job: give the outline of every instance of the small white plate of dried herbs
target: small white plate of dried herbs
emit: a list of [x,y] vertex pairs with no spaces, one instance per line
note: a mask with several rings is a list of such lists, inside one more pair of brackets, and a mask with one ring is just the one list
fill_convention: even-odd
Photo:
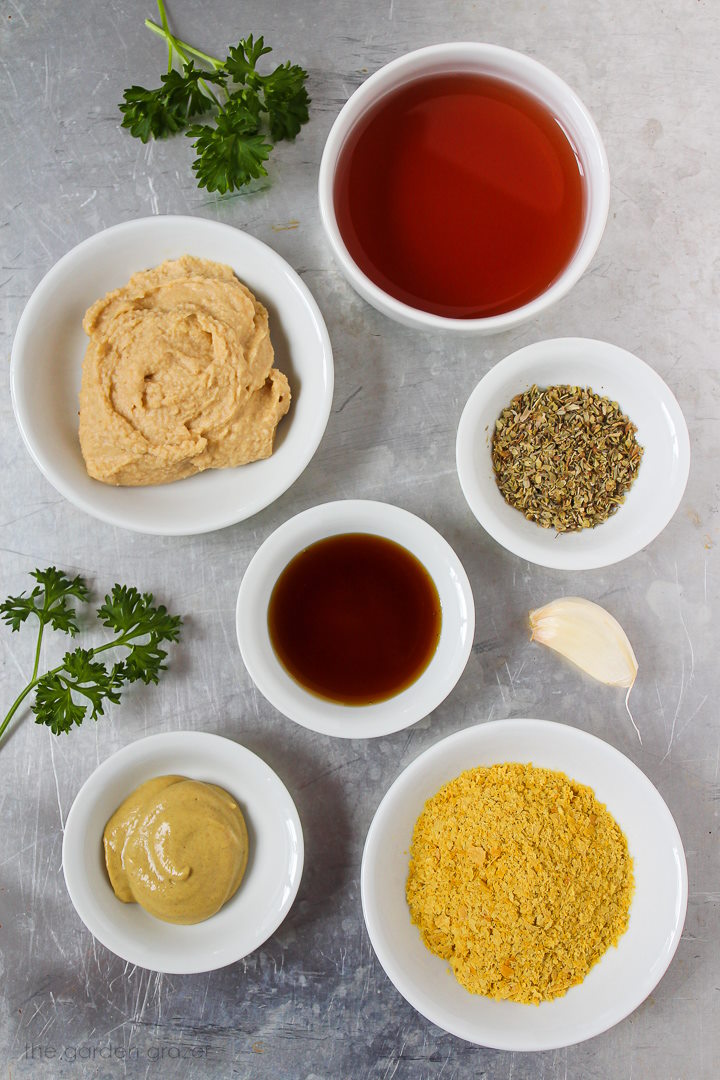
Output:
[[566,338],[537,342],[504,358],[479,382],[465,406],[458,429],[456,455],[459,480],[470,509],[486,531],[507,550],[533,563],[557,569],[582,570],[611,565],[638,552],[658,536],[676,512],[687,483],[690,459],[689,433],[679,404],[666,384],[648,364],[619,346],[593,339]]

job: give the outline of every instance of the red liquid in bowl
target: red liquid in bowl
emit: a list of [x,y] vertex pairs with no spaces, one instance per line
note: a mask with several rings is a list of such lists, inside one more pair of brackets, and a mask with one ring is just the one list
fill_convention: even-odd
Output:
[[349,254],[366,276],[391,296],[415,308],[451,318],[482,318],[514,310],[544,293],[570,262],[582,235],[585,203],[582,170],[577,153],[557,118],[543,103],[515,86],[493,78],[472,74],[445,74],[419,79],[390,92],[363,116],[346,138],[339,157],[334,192],[336,220]]

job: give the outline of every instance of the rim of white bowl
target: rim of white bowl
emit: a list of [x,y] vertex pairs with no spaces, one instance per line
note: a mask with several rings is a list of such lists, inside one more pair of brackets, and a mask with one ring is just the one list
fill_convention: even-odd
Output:
[[[426,46],[402,55],[374,72],[351,95],[342,107],[331,128],[321,158],[318,185],[321,220],[335,258],[348,281],[361,296],[382,313],[404,324],[420,328],[470,333],[498,333],[531,319],[565,296],[585,272],[600,244],[608,216],[610,196],[609,164],[603,141],[592,115],[572,88],[549,68],[524,53],[502,46],[476,41],[455,41]],[[551,86],[566,102],[584,128],[585,141],[574,149],[594,155],[594,168],[588,188],[592,187],[592,198],[581,238],[571,260],[556,280],[540,295],[521,307],[499,315],[472,319],[459,319],[437,315],[399,301],[374,283],[357,265],[347,249],[337,222],[334,206],[334,184],[338,160],[346,138],[370,108],[387,93],[425,74],[432,74],[440,61],[457,61],[456,71],[471,70],[481,60],[494,60],[524,74],[528,81],[520,84],[528,92],[544,101],[537,83]],[[590,168],[583,155],[583,168]]]
[[[688,882],[687,865],[681,836],[671,811],[653,783],[634,762],[611,744],[593,734],[566,724],[535,718],[510,718],[478,723],[453,733],[439,740],[420,754],[399,773],[379,803],[366,835],[361,865],[361,900],[365,924],[374,950],[383,969],[395,988],[416,1011],[451,1034],[475,1045],[506,1051],[541,1051],[558,1049],[582,1042],[612,1028],[637,1009],[659,983],[670,965],[680,942],[688,904]],[[378,951],[375,930],[375,914],[367,915],[371,905],[370,863],[376,834],[380,829],[385,808],[391,805],[397,793],[409,786],[426,761],[439,754],[446,747],[472,740],[474,734],[503,728],[509,734],[514,731],[521,735],[528,725],[533,725],[534,729],[557,733],[567,740],[586,745],[591,753],[599,747],[610,757],[629,770],[639,785],[657,801],[659,811],[665,815],[665,825],[679,854],[680,890],[675,932],[671,947],[661,968],[656,969],[656,977],[644,982],[609,1022],[594,1023],[591,1016],[580,1033],[567,1042],[550,1039],[534,1043],[527,1039],[512,1042],[495,1038],[485,1030],[474,1037],[462,1026],[439,1020],[408,984],[383,948]],[[517,760],[526,760],[528,756],[521,753]],[[435,792],[429,792],[425,798],[430,798]],[[572,777],[583,783],[582,777]]]
[[[160,970],[168,974],[194,974],[220,969],[240,960],[262,946],[277,930],[291,910],[301,882],[304,864],[304,839],[301,821],[290,792],[277,774],[261,757],[240,743],[214,733],[189,730],[182,730],[155,734],[138,739],[114,752],[96,767],[77,792],[65,822],[62,847],[62,865],[67,890],[76,913],[90,933],[103,945],[126,962],[151,970]],[[277,911],[276,919],[268,932],[249,949],[233,950],[229,941],[229,953],[219,962],[206,966],[184,963],[181,953],[176,964],[164,964],[162,968],[149,967],[146,954],[140,950],[125,948],[112,933],[106,933],[96,918],[82,891],[77,888],[73,871],[68,873],[68,853],[76,831],[86,824],[83,815],[106,783],[118,770],[172,748],[173,744],[183,746],[193,745],[201,751],[203,746],[214,748],[223,756],[240,754],[247,759],[253,759],[255,766],[282,789],[287,799],[287,810],[293,826],[297,848],[297,859],[292,880]]]
[[[472,647],[475,620],[474,601],[470,582],[457,554],[443,536],[423,519],[395,505],[371,500],[343,500],[318,505],[295,516],[277,528],[260,546],[247,567],[239,589],[236,610],[236,632],[241,655],[251,679],[269,702],[289,719],[312,731],[339,738],[373,738],[394,733],[414,724],[437,708],[451,692],[465,669]],[[439,646],[426,668],[408,688],[387,700],[364,706],[346,706],[321,698],[304,689],[284,668],[271,646],[267,624],[267,608],[272,589],[289,560],[312,543],[333,535],[360,532],[384,536],[404,546],[422,562],[437,587],[442,604],[443,594],[456,605],[451,623],[449,610],[444,606]]]
[[[13,340],[10,364],[10,386],[13,411],[24,445],[35,465],[55,489],[74,506],[91,516],[108,524],[146,535],[174,536],[199,535],[220,530],[245,520],[271,505],[295,483],[312,459],[323,438],[332,407],[334,384],[334,370],[332,346],[322,312],[310,291],[293,267],[274,249],[250,234],[232,225],[199,216],[166,214],[132,219],[103,229],[82,240],[57,260],[36,285],[23,310]],[[243,505],[241,512],[234,510],[212,524],[187,526],[144,526],[126,521],[122,514],[104,511],[80,495],[73,486],[65,481],[62,471],[56,468],[52,460],[39,454],[26,429],[24,411],[19,402],[16,385],[26,338],[33,320],[41,314],[45,291],[61,278],[66,266],[79,254],[100,245],[109,236],[129,231],[164,227],[164,222],[171,222],[176,226],[191,225],[227,235],[239,234],[250,248],[261,249],[275,259],[307,305],[317,328],[322,345],[326,392],[316,411],[312,437],[308,442],[304,453],[298,455],[282,486],[272,490],[271,496],[260,496]]]
[[[509,354],[495,364],[477,384],[466,402],[458,425],[456,441],[456,467],[461,488],[469,508],[483,529],[501,546],[511,553],[534,564],[557,570],[591,570],[615,564],[636,554],[658,537],[674,516],[683,498],[689,475],[691,452],[688,428],[681,408],[673,393],[658,373],[645,361],[622,347],[597,339],[570,337],[537,341]],[[527,370],[526,364],[543,361],[546,350],[571,353],[579,349],[607,359],[613,359],[626,368],[634,368],[647,383],[649,391],[654,392],[673,423],[678,439],[679,474],[674,487],[664,487],[663,494],[667,501],[659,528],[646,518],[644,530],[614,541],[611,549],[603,545],[602,525],[591,531],[597,534],[598,544],[596,550],[574,550],[560,543],[545,551],[528,542],[515,530],[504,525],[484,499],[473,491],[477,465],[474,458],[473,441],[479,420],[478,416],[483,399],[507,383],[507,402],[523,389],[520,384]],[[518,510],[518,524],[525,521]],[[568,380],[573,383],[581,376],[575,375]],[[536,526],[542,534],[553,533]],[[572,366],[572,355],[566,361]],[[616,516],[624,512],[621,506]]]

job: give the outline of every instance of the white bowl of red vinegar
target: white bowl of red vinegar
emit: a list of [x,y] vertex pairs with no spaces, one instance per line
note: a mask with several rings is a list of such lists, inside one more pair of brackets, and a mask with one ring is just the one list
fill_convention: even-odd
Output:
[[363,298],[392,319],[416,328],[490,334],[500,332],[533,318],[564,296],[585,272],[601,241],[609,206],[609,170],[603,143],[592,117],[573,90],[549,69],[524,54],[482,42],[436,44],[401,56],[369,77],[344,105],[328,136],[320,166],[319,197],[322,221],[337,262],[348,281]]

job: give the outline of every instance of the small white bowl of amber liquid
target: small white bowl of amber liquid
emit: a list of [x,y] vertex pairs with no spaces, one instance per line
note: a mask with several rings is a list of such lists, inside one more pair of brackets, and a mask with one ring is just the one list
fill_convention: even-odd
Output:
[[238,642],[248,672],[263,695],[286,717],[316,732],[342,738],[371,738],[398,732],[431,713],[451,693],[467,664],[474,634],[474,604],[470,583],[457,555],[443,537],[425,521],[399,507],[375,501],[349,500],[319,505],[286,521],[261,545],[247,569],[239,591],[236,616]]
[[[229,739],[206,733],[185,731],[153,735],[128,745],[100,764],[81,788],[68,815],[63,840],[63,868],[68,892],[79,917],[95,938],[127,962],[162,973],[183,974],[211,971],[237,961],[255,950],[275,932],[292,906],[303,874],[303,831],[292,798],[279,778],[257,755]],[[228,898],[212,916],[190,924],[187,920],[196,916],[171,902],[162,918],[150,913],[153,903],[123,902],[111,885],[105,853],[106,827],[127,798],[144,785],[161,777],[182,777],[221,789],[224,804],[237,816],[246,842],[240,845],[244,869],[238,865],[239,884],[233,880]],[[186,895],[196,870],[200,879],[199,903],[204,904],[202,869],[193,865],[193,858],[176,860],[177,844],[158,834],[150,859],[161,877]],[[190,829],[182,837],[188,853],[202,851],[203,829],[207,826],[218,840],[217,823],[191,813]],[[112,879],[117,887],[120,863],[129,861],[118,848]]]

